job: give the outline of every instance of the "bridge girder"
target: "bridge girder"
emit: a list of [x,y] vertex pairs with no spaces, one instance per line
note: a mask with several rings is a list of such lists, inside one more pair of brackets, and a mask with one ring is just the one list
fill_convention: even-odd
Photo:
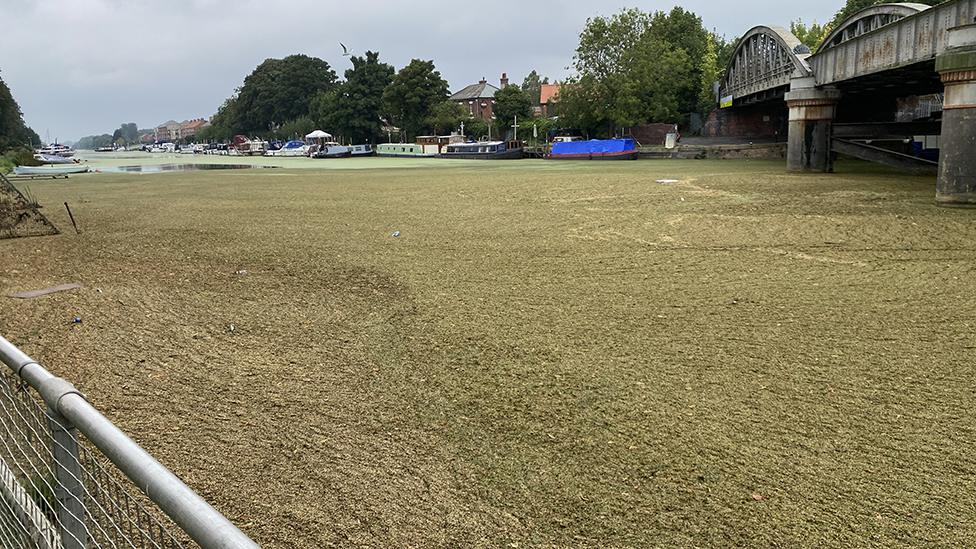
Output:
[[832,31],[824,40],[818,50],[819,51],[832,48],[865,34],[871,32],[901,19],[918,13],[932,7],[925,4],[915,3],[893,3],[873,6],[857,12]]
[[775,89],[787,89],[792,78],[812,76],[812,71],[806,60],[810,55],[809,49],[804,46],[797,37],[787,30],[780,27],[758,26],[744,34],[731,59],[722,82],[721,91],[723,97],[732,96],[735,102],[748,102],[749,97],[760,97]]
[[[947,39],[950,29],[971,24],[976,16],[976,0],[950,0],[935,6],[916,4],[883,4],[866,9],[852,16],[827,38],[821,48],[807,60],[814,72],[817,86],[837,86],[864,90],[875,85],[861,86],[866,79],[883,81],[882,85],[893,89],[904,88],[905,95],[917,93],[920,88],[931,87],[931,82],[914,85],[900,73],[918,70],[933,75],[934,59],[947,49]],[[911,76],[909,80],[920,80]]]

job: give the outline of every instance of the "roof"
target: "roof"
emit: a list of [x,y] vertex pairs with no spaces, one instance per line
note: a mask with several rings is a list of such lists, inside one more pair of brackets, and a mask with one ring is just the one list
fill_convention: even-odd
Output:
[[183,126],[184,129],[197,129],[201,128],[206,125],[207,121],[204,119],[195,119],[184,123]]
[[449,100],[456,101],[494,98],[495,94],[500,89],[483,81],[476,84],[470,85],[452,95]]
[[540,92],[540,104],[547,104],[553,101],[555,97],[558,93],[560,91],[561,85],[557,84],[542,84]]

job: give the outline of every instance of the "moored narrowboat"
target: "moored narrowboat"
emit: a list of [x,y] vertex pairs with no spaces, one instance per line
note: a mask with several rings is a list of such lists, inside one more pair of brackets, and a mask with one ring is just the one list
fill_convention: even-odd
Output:
[[403,143],[384,143],[376,146],[376,155],[383,157],[404,157],[408,158],[437,157],[436,153],[425,152],[424,146],[419,144]]
[[506,143],[501,141],[490,141],[488,142],[460,143],[448,145],[443,153],[439,154],[441,158],[497,160],[512,159],[519,159],[523,158],[523,148],[521,143],[516,141]]
[[553,142],[549,158],[557,160],[561,159],[578,160],[637,160],[639,151],[636,141],[632,138],[620,138],[615,139],[580,141],[571,141]]

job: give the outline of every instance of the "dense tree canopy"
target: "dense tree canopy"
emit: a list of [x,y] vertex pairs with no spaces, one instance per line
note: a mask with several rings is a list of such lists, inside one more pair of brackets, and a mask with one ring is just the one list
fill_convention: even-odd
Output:
[[235,97],[228,100],[217,114],[219,124],[234,133],[265,134],[290,121],[309,115],[311,99],[321,92],[327,92],[335,87],[337,76],[328,63],[320,59],[303,55],[291,55],[281,59],[266,59],[247,77]]
[[537,71],[533,70],[525,77],[521,86],[522,91],[526,93],[533,105],[538,106],[541,100],[541,88],[543,84],[549,84],[549,77],[542,78]]
[[0,152],[16,147],[34,147],[40,145],[40,139],[32,129],[26,126],[19,106],[5,82],[0,77]]
[[690,63],[687,78],[672,81],[676,87],[678,103],[678,111],[682,114],[700,112],[700,83],[702,78],[704,57],[709,47],[708,43],[712,34],[704,28],[702,19],[697,15],[680,7],[675,7],[669,12],[658,11],[653,15],[648,29],[651,39],[670,45],[678,50],[684,51]]
[[426,122],[427,126],[437,135],[444,135],[458,130],[460,124],[463,120],[466,124],[470,124],[470,115],[468,111],[456,102],[448,100],[435,106],[432,111]]
[[229,139],[238,132],[237,125],[237,121],[239,117],[238,110],[237,93],[226,100],[223,103],[216,114],[212,117],[210,126],[205,127],[198,133],[198,137],[203,141]]
[[526,122],[532,113],[532,102],[527,93],[517,86],[507,86],[495,93],[495,105],[493,111],[497,121],[498,126],[505,134],[512,128],[516,117],[521,118],[522,122]]
[[383,105],[382,100],[383,93],[394,77],[394,68],[390,65],[380,62],[378,52],[367,52],[365,57],[353,56],[351,60],[353,67],[345,72],[345,81],[332,90],[318,94],[311,105],[311,117],[322,127],[355,143],[364,143],[375,142],[381,134],[382,124],[381,118]]
[[699,109],[701,113],[706,113],[715,108],[717,101],[715,90],[716,84],[719,80],[722,69],[719,65],[717,38],[710,33],[706,38],[706,46],[701,58],[699,80]]
[[112,136],[113,143],[129,144],[137,142],[139,137],[139,131],[136,123],[126,123],[121,125],[119,129],[116,129]]
[[100,135],[95,135],[82,137],[75,145],[75,148],[83,150],[92,150],[103,147],[111,147],[115,141],[113,135],[105,134]]
[[448,84],[436,69],[433,62],[415,59],[398,72],[383,94],[384,108],[392,123],[404,130],[408,136],[415,136],[423,132],[428,127],[426,123],[436,107],[445,101],[449,95]]
[[600,17],[590,19],[581,35],[574,63],[576,74],[561,90],[558,108],[567,125],[598,134],[612,134],[616,128],[657,121],[671,122],[699,109],[703,59],[708,48],[708,32],[689,31],[692,36],[677,36],[693,24],[701,25],[699,18],[676,7],[670,14],[649,14],[636,9],[628,9],[608,18]]

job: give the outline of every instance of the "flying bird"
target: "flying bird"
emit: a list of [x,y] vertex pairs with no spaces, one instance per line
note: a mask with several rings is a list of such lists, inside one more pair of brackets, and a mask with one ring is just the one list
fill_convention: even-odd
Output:
[[347,47],[345,45],[340,42],[340,46],[342,47],[343,51],[343,56],[345,56],[347,57],[351,55],[351,53]]

